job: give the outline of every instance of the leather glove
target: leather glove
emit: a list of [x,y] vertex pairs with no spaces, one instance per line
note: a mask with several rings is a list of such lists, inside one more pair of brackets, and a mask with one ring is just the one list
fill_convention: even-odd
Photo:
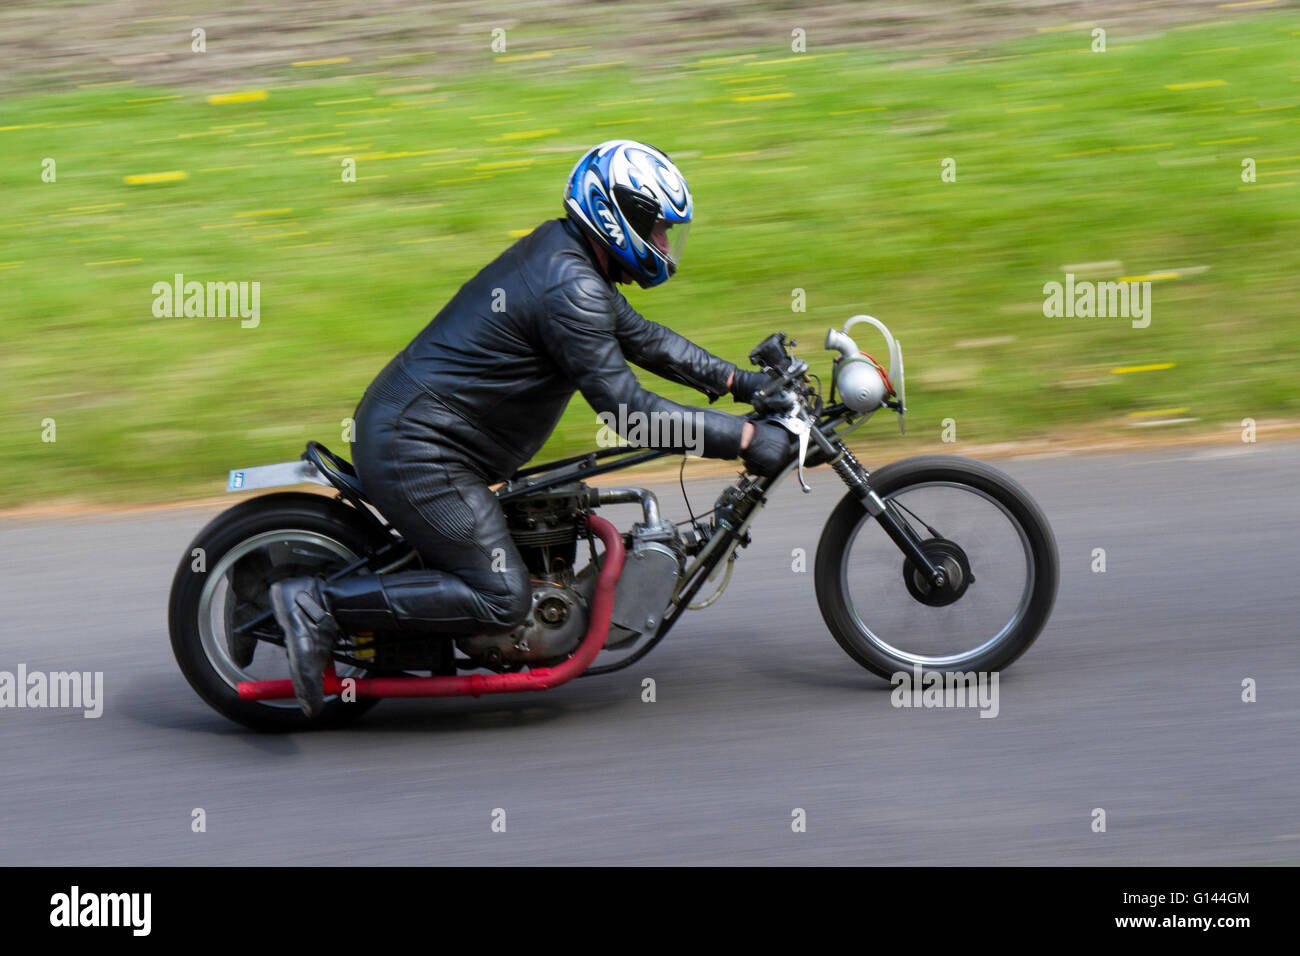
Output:
[[744,464],[751,473],[764,477],[773,477],[788,465],[797,454],[798,442],[795,436],[782,426],[766,421],[756,421],[754,435],[749,445],[741,453]]
[[730,391],[736,401],[751,404],[754,394],[772,380],[768,375],[762,372],[742,370],[738,368],[735,373]]

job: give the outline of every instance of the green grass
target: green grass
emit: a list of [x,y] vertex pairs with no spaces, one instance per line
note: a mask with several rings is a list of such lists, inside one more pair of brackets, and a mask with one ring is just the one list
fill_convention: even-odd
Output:
[[[826,328],[864,310],[886,321],[907,347],[912,433],[937,438],[942,418],[955,418],[961,441],[1016,440],[1124,423],[1129,413],[1178,407],[1207,426],[1297,416],[1300,282],[1300,70],[1293,57],[1300,20],[1293,14],[1170,32],[1090,53],[1088,31],[1050,34],[977,54],[904,60],[878,48],[841,48],[816,57],[739,51],[735,58],[666,65],[658,76],[628,76],[617,67],[556,70],[557,61],[498,63],[425,91],[400,93],[394,76],[272,86],[265,101],[210,105],[201,93],[113,86],[9,99],[0,115],[0,181],[6,208],[0,235],[0,505],[63,497],[137,501],[219,491],[227,468],[295,458],[309,436],[343,449],[339,428],[371,378],[472,274],[525,230],[559,213],[561,182],[586,145],[624,135],[668,149],[691,181],[698,211],[681,275],[660,289],[628,292],[637,308],[737,362],[770,330],[791,332],[817,371],[830,365],[819,347]],[[1125,319],[1045,319],[1042,284],[1062,278],[1062,264],[1113,260],[1123,267],[1085,277],[1099,280],[1205,266],[1153,284],[1153,324],[1134,330]],[[244,330],[237,319],[154,319],[152,286],[179,271],[189,279],[261,282],[261,326]],[[595,417],[577,397],[544,453],[566,454],[595,444]],[[181,181],[128,186],[124,176],[184,170]],[[701,401],[693,392],[647,377],[646,382],[676,400]],[[1241,159],[1255,158],[1261,188],[1242,188]],[[1115,376],[1111,367],[1173,362],[1168,370]],[[340,183],[341,156],[358,157],[359,183]],[[42,158],[56,159],[57,183],[40,181]],[[956,159],[957,182],[940,182],[942,158]],[[792,289],[806,290],[807,312],[791,312]],[[40,440],[45,418],[56,420],[57,442]],[[1171,90],[1166,86],[1209,81],[1223,84]]]

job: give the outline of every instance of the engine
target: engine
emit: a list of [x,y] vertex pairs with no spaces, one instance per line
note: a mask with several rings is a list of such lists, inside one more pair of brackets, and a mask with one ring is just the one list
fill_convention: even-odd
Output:
[[586,633],[590,595],[578,590],[574,570],[578,538],[583,525],[585,512],[592,502],[592,490],[579,482],[503,503],[510,534],[529,571],[533,587],[531,607],[523,625],[505,634],[477,635],[457,640],[457,647],[479,665],[496,670],[513,670],[526,665],[535,667],[559,662],[571,654]]
[[685,568],[685,554],[673,524],[659,518],[657,502],[651,492],[636,488],[592,489],[579,482],[504,503],[510,534],[531,574],[533,589],[531,607],[524,624],[509,633],[457,639],[457,647],[478,665],[501,671],[556,664],[571,655],[587,632],[598,567],[589,562],[578,575],[573,571],[586,510],[595,504],[641,503],[645,519],[625,535],[626,559],[616,590],[606,648],[619,648],[657,629]]

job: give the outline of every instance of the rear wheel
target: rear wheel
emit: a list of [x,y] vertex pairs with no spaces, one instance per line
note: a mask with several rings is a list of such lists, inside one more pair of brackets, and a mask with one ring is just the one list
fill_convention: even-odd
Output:
[[955,456],[933,455],[906,459],[886,466],[871,474],[870,484],[898,520],[912,528],[926,557],[946,572],[946,585],[936,590],[913,566],[851,491],[829,516],[820,541],[815,566],[816,591],[824,620],[841,647],[860,665],[887,679],[899,671],[992,672],[1008,666],[1033,643],[1050,615],[1057,589],[1058,561],[1056,542],[1046,518],[1028,493],[1010,477],[987,464]]
[[[231,651],[228,638],[232,629],[270,611],[269,585],[278,580],[305,575],[328,574],[351,563],[364,552],[385,542],[381,534],[360,522],[351,508],[331,498],[299,493],[280,493],[248,500],[219,515],[200,532],[181,561],[173,581],[168,615],[172,648],[180,668],[195,691],[219,713],[252,729],[278,731],[348,724],[377,703],[376,699],[347,702],[331,696],[319,717],[307,719],[295,700],[243,701],[237,694],[238,682],[288,678],[287,658],[281,646],[264,641],[256,643],[250,661]],[[339,676],[361,676],[361,670],[339,669]],[[273,617],[264,624],[266,630],[279,633]]]

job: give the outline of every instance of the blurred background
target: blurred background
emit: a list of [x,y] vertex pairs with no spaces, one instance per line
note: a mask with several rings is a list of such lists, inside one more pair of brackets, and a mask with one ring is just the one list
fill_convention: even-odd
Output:
[[[1299,856],[1294,558],[1300,449],[1300,366],[1300,10],[1271,0],[767,3],[685,0],[652,3],[112,0],[96,2],[0,3],[0,510],[0,668],[103,673],[104,720],[45,709],[8,710],[0,724],[0,864],[554,863],[1295,864]],[[729,592],[632,670],[540,695],[387,702],[346,734],[248,735],[209,710],[184,681],[165,648],[167,585],[197,528],[222,507],[227,469],[295,459],[310,438],[346,453],[342,427],[371,379],[478,269],[545,219],[560,215],[564,179],[583,150],[613,136],[646,140],[668,151],[691,182],[697,212],[680,275],[657,289],[627,291],[633,305],[737,363],[770,331],[791,333],[816,372],[830,369],[824,331],[863,311],[886,321],[906,348],[910,430],[900,439],[891,414],[854,434],[869,467],[930,449],[1000,459],[1049,514],[1061,555],[1062,587],[1048,630],[1002,682],[999,717],[890,707],[890,689],[828,641],[806,567],[841,483],[825,469],[778,489]],[[1150,322],[1044,315],[1044,285],[1077,280],[1150,282]],[[156,316],[154,286],[185,281],[259,284],[259,319]],[[594,448],[596,416],[578,396],[543,455]],[[670,517],[684,518],[673,472],[617,479],[656,488]],[[723,481],[695,462],[683,486],[705,508]],[[689,403],[701,396],[646,375],[645,384]],[[495,807],[510,808],[509,838],[487,829]],[[808,832],[791,832],[791,807],[808,810]],[[210,811],[210,832],[191,831],[193,809]],[[1092,832],[1095,807],[1110,813],[1110,833]],[[641,698],[645,676],[658,682],[654,707]],[[124,507],[190,499],[188,508]]]
[[[1300,13],[1287,2],[907,3],[786,5],[726,2],[481,4],[351,0],[220,4],[115,0],[95,3],[8,3],[0,12],[0,189],[0,503],[152,501],[206,496],[222,491],[227,469],[295,458],[311,437],[345,452],[341,429],[371,378],[484,263],[560,209],[564,177],[585,148],[610,137],[640,138],[668,151],[690,181],[698,211],[680,274],[663,288],[627,292],[635,307],[737,363],[773,330],[791,333],[817,372],[828,370],[824,329],[862,311],[884,320],[904,344],[908,361],[909,437],[900,441],[890,421],[863,431],[868,464],[937,446],[949,417],[964,451],[973,446],[1233,439],[1248,417],[1260,431],[1289,432],[1299,418],[1300,284]],[[1151,325],[1138,329],[1122,318],[1045,318],[1043,286],[1069,272],[1081,279],[1151,281]],[[260,283],[260,320],[155,317],[153,285],[185,280]],[[550,456],[594,447],[598,423],[579,396],[543,453]],[[646,376],[646,384],[678,400],[700,402],[698,394]]]

